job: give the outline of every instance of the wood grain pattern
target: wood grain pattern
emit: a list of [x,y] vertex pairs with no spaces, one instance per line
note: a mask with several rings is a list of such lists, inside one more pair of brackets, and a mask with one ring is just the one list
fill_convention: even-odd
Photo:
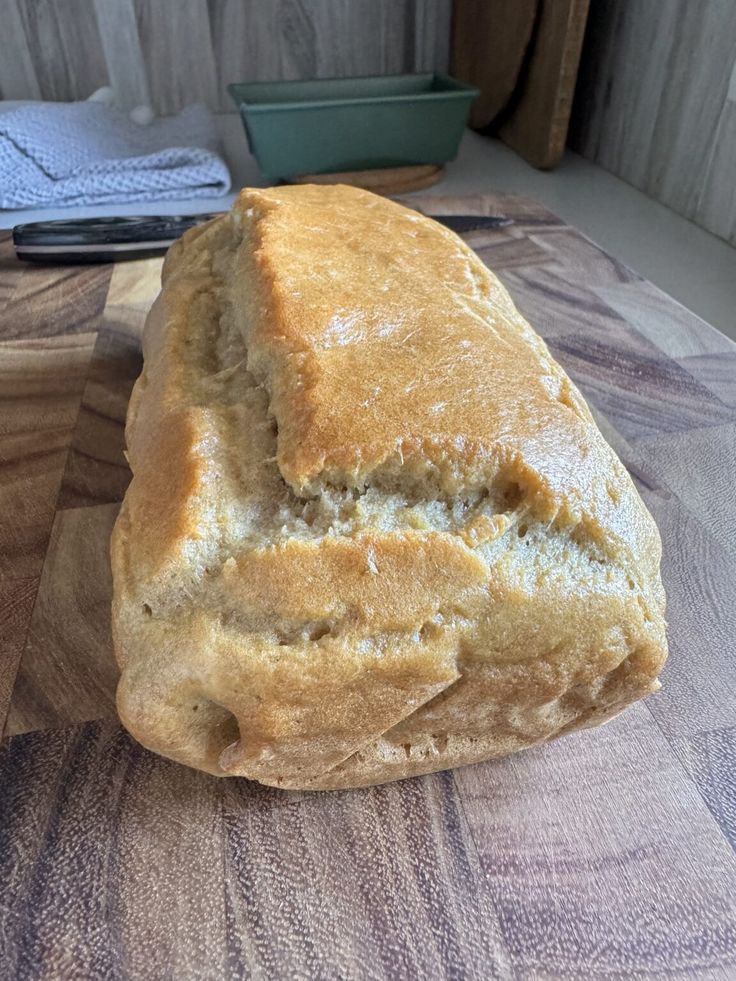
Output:
[[579,279],[588,288],[594,288],[612,286],[633,282],[640,283],[642,278],[636,273],[621,262],[599,248],[581,233],[574,229],[567,228],[562,230],[555,229],[541,230],[531,239],[552,254],[557,262],[565,266],[567,273],[578,268],[581,274]]
[[451,0],[154,0],[5,0],[0,38],[0,98],[63,101],[87,98],[99,85],[112,85],[123,108],[150,102],[157,114],[174,112],[194,101],[203,101],[213,109],[229,112],[233,107],[225,87],[229,82],[447,70],[449,58]]
[[500,0],[456,0],[453,14],[452,71],[459,78],[478,87],[481,93],[471,109],[471,125],[476,128],[490,128],[533,166],[545,169],[558,164],[564,152],[588,8],[588,0],[560,0],[556,2]]
[[645,706],[637,705],[599,731],[594,739],[585,733],[491,764],[459,769],[454,776],[514,965],[522,977],[673,977],[721,967],[732,968],[736,936],[735,855],[691,781],[686,776]]
[[1,315],[10,296],[17,286],[18,272],[11,232],[3,230],[0,234],[0,313]]
[[734,346],[730,339],[649,282],[630,287],[624,284],[620,286],[597,286],[595,291],[605,302],[665,353],[674,358],[733,353]]
[[[3,48],[16,46],[27,50],[42,97],[45,92],[63,92],[65,101],[86,98],[99,87],[107,83],[107,74],[100,36],[94,14],[93,0],[38,0],[32,3],[24,2],[19,4],[23,25],[23,35],[6,36]],[[57,57],[47,58],[47,52],[59,52]],[[24,95],[16,97],[29,98]]]
[[118,510],[118,504],[58,511],[52,531],[22,659],[16,678],[6,725],[8,735],[97,717],[115,715],[114,698],[119,672],[111,656],[110,601],[112,587],[109,556],[109,540]]
[[[722,547],[718,530],[711,531],[667,490],[642,488],[642,495],[657,521],[664,543],[662,574],[668,597],[668,619],[671,654],[664,673],[662,691],[646,704],[670,742],[732,725],[736,714],[736,695],[734,655],[734,638],[736,634],[736,556]],[[733,496],[724,505],[733,507]]]
[[[0,93],[4,99],[12,100],[41,98],[41,90],[31,57],[30,51],[25,39],[25,33],[21,8],[22,0],[5,0],[3,7],[3,30],[0,34]],[[19,44],[18,39],[24,39]]]
[[676,744],[678,754],[722,831],[732,846],[736,849],[736,790],[732,776],[736,769],[736,726],[711,730],[680,741]]
[[124,405],[140,359],[140,331],[158,285],[160,261],[125,263],[80,277],[79,271],[24,270],[0,247],[0,311],[7,332],[0,348],[0,713],[10,735],[0,753],[0,962],[10,978],[106,977],[411,979],[430,978],[733,978],[736,973],[736,484],[736,347],[547,211],[522,197],[489,196],[412,199],[429,213],[509,214],[514,226],[468,234],[468,241],[501,276],[519,305],[586,393],[604,434],[629,469],[661,529],[671,651],[660,692],[607,725],[501,761],[363,791],[316,794],[281,792],[235,779],[218,781],[153,756],[132,742],[112,716],[116,670],[110,652],[108,535],[129,476],[121,454]]
[[179,0],[175,3],[154,3],[138,0],[135,4],[138,27],[138,35],[143,53],[152,101],[160,113],[169,114],[176,111],[188,102],[202,102],[214,108],[217,104],[217,89],[214,52],[212,46],[206,0]]
[[664,434],[681,433],[708,425],[718,427],[719,437],[723,441],[728,435],[722,426],[732,420],[733,412],[673,360],[663,362],[655,348],[643,341],[634,349],[635,335],[630,334],[625,348],[612,339],[580,334],[570,334],[560,338],[550,338],[550,346],[553,353],[564,365],[586,396],[598,406],[621,433],[628,438],[647,436],[664,446]]
[[709,353],[678,358],[678,363],[710,390],[726,405],[736,408],[736,353],[733,349],[719,353]]
[[[318,794],[284,793],[242,781],[220,781],[146,754],[115,723],[96,723],[13,739],[0,765],[0,874],[5,884],[3,908],[11,911],[13,930],[0,933],[0,952],[10,975],[55,977],[67,976],[73,964],[80,977],[191,978],[401,978],[436,977],[479,979],[510,976],[508,960],[451,773],[354,793]],[[71,896],[65,887],[84,865],[85,875]],[[33,783],[17,781],[19,772],[36,773]],[[26,856],[19,875],[17,855]]]
[[[675,433],[660,431],[655,436],[639,437],[634,442],[635,447],[646,456],[664,484],[690,512],[700,518],[709,532],[714,535],[721,546],[729,550],[736,556],[736,420],[711,427],[701,427]],[[721,488],[718,482],[721,474],[731,474],[735,479]],[[690,465],[687,471],[683,471],[680,461],[684,456]],[[733,420],[733,408],[726,410]]]
[[543,1],[534,49],[527,74],[520,79],[520,92],[512,113],[503,123],[499,132],[502,139],[532,165],[546,170],[559,164],[564,152],[588,10],[589,0],[558,0],[553,3]]
[[81,333],[95,329],[104,306],[110,279],[110,268],[106,266],[46,266],[27,263],[15,278],[15,284],[0,312],[0,338],[6,340],[18,337],[26,338]]
[[0,434],[0,576],[13,579],[39,575],[42,567],[68,448],[72,440],[95,335],[90,333],[4,342],[0,346],[1,405]]
[[114,4],[106,0],[94,0],[94,9],[103,48],[109,82],[121,104],[130,108],[151,103],[147,74],[137,24],[133,0],[115,0]]
[[728,240],[736,243],[736,201],[733,195],[733,175],[736,164],[736,106],[732,80],[736,62],[736,6],[723,0],[700,4],[674,0],[664,4],[628,3],[623,0],[592,4],[571,126],[571,142],[575,149],[688,218]]
[[121,501],[130,480],[130,473],[125,456],[125,417],[132,387],[142,368],[142,359],[139,338],[105,329],[98,337],[91,358],[90,365],[57,503],[57,509],[71,508]]
[[413,24],[412,70],[417,72],[436,71],[446,72],[448,68],[449,52],[453,11],[453,0],[413,0],[411,9]]
[[477,87],[480,93],[471,107],[470,124],[473,128],[484,128],[490,125],[507,106],[519,80],[519,76],[532,36],[541,0],[455,0],[453,5],[451,67],[454,76]]
[[16,679],[17,670],[26,641],[29,624],[38,586],[38,579],[31,577],[13,579],[3,576],[0,580],[0,719],[6,720]]

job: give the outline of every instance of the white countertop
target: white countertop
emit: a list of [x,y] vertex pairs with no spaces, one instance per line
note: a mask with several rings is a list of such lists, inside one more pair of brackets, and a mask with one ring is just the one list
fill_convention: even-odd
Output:
[[[421,194],[467,194],[503,191],[528,194],[577,227],[604,248],[736,340],[736,249],[666,208],[609,173],[572,153],[567,153],[559,168],[551,172],[536,171],[500,142],[468,131],[464,137],[457,160],[448,165],[446,179]],[[228,210],[235,196],[235,191],[227,196],[143,204],[109,205],[95,207],[0,211],[0,227],[7,228],[23,222],[85,216],[151,214],[187,214]],[[217,119],[235,188],[267,185],[249,151],[238,114],[221,114]]]

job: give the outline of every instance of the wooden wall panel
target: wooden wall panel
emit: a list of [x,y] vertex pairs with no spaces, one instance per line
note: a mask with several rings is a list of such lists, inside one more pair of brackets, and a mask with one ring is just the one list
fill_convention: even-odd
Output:
[[3,29],[0,33],[0,97],[7,99],[42,99],[63,101],[86,98],[101,85],[112,84],[122,105],[129,108],[150,101],[157,113],[171,113],[194,101],[203,101],[213,109],[226,112],[233,108],[225,89],[228,82],[447,70],[452,0],[3,0]]
[[0,34],[0,93],[7,99],[41,99],[41,90],[25,37],[21,6],[22,0],[3,0],[3,30]]
[[131,107],[150,103],[150,94],[142,47],[139,38],[135,11],[133,0],[118,0],[114,3],[104,0],[94,0],[95,13],[103,47],[109,82],[116,92],[122,104]]
[[733,176],[736,165],[736,7],[732,0],[710,0],[698,4],[683,0],[628,2],[624,0],[602,0],[591,7],[570,131],[573,148],[700,225],[736,244],[736,199]]
[[205,0],[179,0],[175,3],[167,2],[154,3],[149,0],[135,0],[136,19],[153,102],[158,112],[166,114],[175,112],[188,102],[202,102],[214,109],[217,105],[217,88],[208,12]]

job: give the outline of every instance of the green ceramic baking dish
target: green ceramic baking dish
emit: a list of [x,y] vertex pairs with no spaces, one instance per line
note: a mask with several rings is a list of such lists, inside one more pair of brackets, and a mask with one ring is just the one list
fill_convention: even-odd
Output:
[[419,74],[231,84],[227,87],[241,113],[249,145],[265,177],[286,178],[302,174],[323,173],[420,164],[442,164],[455,158],[472,102],[478,90],[441,74]]

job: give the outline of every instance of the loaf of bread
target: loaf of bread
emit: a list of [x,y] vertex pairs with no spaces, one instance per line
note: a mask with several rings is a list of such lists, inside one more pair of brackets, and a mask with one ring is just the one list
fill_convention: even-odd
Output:
[[141,743],[164,756],[217,775],[239,775],[278,787],[330,789],[367,785],[493,758],[605,720],[656,688],[666,649],[659,535],[625,469],[602,437],[585,402],[495,277],[457,236],[428,218],[370,193],[346,187],[303,186],[244,191],[230,214],[188,233],[166,256],[161,293],[150,313],[144,335],[145,367],[131,398],[126,435],[133,477],[112,538],[114,646],[122,671],[117,700],[122,722]]

